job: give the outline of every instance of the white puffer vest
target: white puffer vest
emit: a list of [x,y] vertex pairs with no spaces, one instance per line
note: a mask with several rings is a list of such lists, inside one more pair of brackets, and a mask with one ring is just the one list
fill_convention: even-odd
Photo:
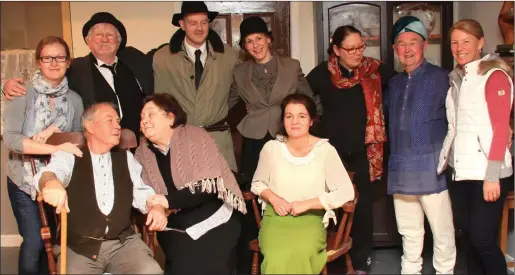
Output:
[[[493,133],[485,97],[485,85],[489,77],[493,72],[498,71],[506,72],[498,68],[493,68],[483,75],[478,73],[478,65],[489,56],[480,60],[469,63],[465,67],[465,73],[460,88],[453,82],[448,92],[446,100],[446,112],[449,125],[447,133],[440,156],[438,168],[438,173],[442,173],[447,163],[455,169],[454,180],[458,181],[465,180],[484,180],[488,161],[488,156],[492,139]],[[513,173],[511,166],[511,153],[507,148],[505,152],[504,162],[501,169],[500,178],[504,178],[509,176]],[[498,91],[498,93],[510,93],[511,97],[510,99],[513,103],[513,84],[510,76],[507,75],[510,82],[511,88],[509,91]]]

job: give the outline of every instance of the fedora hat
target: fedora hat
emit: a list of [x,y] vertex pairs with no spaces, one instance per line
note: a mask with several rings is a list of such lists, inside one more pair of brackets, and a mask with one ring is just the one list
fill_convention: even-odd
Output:
[[211,22],[215,19],[219,12],[215,12],[209,11],[206,5],[203,1],[184,1],[182,4],[181,9],[181,13],[177,13],[173,15],[172,22],[174,26],[180,27],[179,21],[183,19],[183,18],[186,14],[199,13],[207,13],[209,20],[209,22]]
[[119,49],[123,49],[125,47],[127,40],[127,35],[126,30],[123,24],[110,13],[106,12],[98,12],[93,15],[90,20],[85,23],[82,29],[82,34],[85,41],[89,31],[95,24],[102,23],[108,23],[112,25],[117,29],[120,34],[121,38],[121,43],[120,41]]

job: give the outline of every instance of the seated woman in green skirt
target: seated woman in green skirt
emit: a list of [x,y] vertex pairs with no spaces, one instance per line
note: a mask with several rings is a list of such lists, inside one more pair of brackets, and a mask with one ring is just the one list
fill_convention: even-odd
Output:
[[265,257],[260,269],[263,274],[320,274],[326,262],[326,228],[331,218],[336,223],[335,213],[331,211],[354,199],[354,190],[350,179],[335,149],[327,140],[312,135],[308,132],[313,124],[312,118],[317,114],[315,104],[310,97],[300,94],[291,94],[285,98],[281,106],[283,127],[283,133],[274,140],[267,142],[261,151],[258,166],[253,179],[251,191],[259,196],[263,204],[264,214],[259,235],[260,250]]

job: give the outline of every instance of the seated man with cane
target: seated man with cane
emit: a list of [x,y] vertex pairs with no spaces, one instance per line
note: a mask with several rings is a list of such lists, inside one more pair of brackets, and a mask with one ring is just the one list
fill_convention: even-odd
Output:
[[147,224],[150,230],[163,230],[168,222],[164,210],[169,207],[163,195],[156,195],[153,189],[144,183],[141,178],[142,167],[130,152],[116,147],[119,143],[121,134],[120,120],[113,104],[104,102],[93,104],[83,113],[82,120],[87,147],[82,148],[83,156],[79,158],[67,152],[59,151],[53,154],[48,166],[40,170],[34,178],[34,185],[41,193],[45,202],[56,207],[57,214],[63,211],[69,212],[68,221],[68,235],[66,268],[69,274],[101,274],[105,272],[116,274],[163,274],[162,270],[154,259],[151,251],[131,226],[131,205],[145,214],[148,210]]

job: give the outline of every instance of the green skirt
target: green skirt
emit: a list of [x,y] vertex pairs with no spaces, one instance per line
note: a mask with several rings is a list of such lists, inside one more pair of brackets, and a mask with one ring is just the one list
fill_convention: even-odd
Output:
[[261,274],[320,274],[327,260],[326,247],[326,231],[323,226],[322,220],[324,211],[311,211],[296,217],[290,215],[282,217],[276,214],[276,213],[271,205],[267,205],[261,225],[259,233],[259,238],[260,250],[264,257],[261,267]]

